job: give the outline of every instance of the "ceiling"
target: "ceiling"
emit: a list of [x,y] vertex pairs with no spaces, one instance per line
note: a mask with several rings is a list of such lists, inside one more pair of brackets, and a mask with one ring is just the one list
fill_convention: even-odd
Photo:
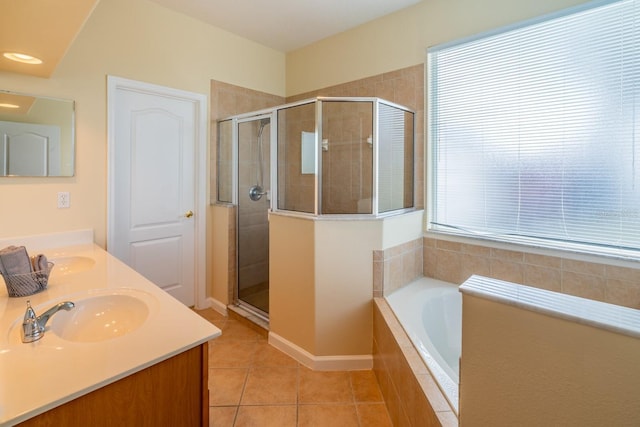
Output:
[[263,0],[151,0],[172,10],[177,11],[261,44],[283,52],[294,50],[319,40],[420,2],[422,0],[271,0],[267,2]]
[[[288,52],[417,3],[422,0],[271,0],[267,3],[263,0],[151,0],[155,3],[282,52]],[[58,0],[0,0],[0,70],[49,78],[97,4],[99,0],[74,0],[73,7],[61,7]],[[37,66],[10,61],[1,55],[5,52],[25,53],[40,58],[43,62]]]
[[[0,0],[0,70],[43,77],[49,77],[75,38],[84,23],[93,10],[99,0],[75,0],[72,7],[63,7],[58,0]],[[42,60],[42,64],[38,65],[25,64],[9,60],[1,55],[5,52],[14,52],[32,55]]]

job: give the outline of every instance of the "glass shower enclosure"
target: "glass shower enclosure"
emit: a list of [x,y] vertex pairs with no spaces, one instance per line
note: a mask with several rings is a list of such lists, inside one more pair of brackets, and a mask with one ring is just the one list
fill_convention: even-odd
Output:
[[328,216],[370,219],[405,212],[414,208],[414,112],[402,106],[377,98],[323,98],[311,99],[232,117],[218,122],[217,161],[216,167],[217,203],[232,203],[236,210],[236,262],[237,284],[234,290],[234,303],[264,318],[269,318],[269,235],[268,218],[270,212],[285,212],[295,215],[318,217]]

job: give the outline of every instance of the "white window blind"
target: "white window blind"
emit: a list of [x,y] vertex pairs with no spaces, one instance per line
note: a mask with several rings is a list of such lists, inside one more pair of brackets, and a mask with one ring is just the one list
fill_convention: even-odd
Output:
[[430,49],[428,54],[432,201],[429,227],[433,230],[483,236],[501,240],[532,241],[557,247],[578,246],[594,252],[614,252],[640,258],[640,152],[635,139],[640,130],[640,1],[600,2],[474,39]]

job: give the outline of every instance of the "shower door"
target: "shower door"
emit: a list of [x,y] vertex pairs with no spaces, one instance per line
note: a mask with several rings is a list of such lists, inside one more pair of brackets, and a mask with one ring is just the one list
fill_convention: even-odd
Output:
[[238,257],[237,264],[238,274],[237,301],[241,306],[268,317],[269,307],[269,238],[268,215],[271,201],[270,168],[271,134],[270,116],[260,116],[238,122],[238,180],[237,251]]

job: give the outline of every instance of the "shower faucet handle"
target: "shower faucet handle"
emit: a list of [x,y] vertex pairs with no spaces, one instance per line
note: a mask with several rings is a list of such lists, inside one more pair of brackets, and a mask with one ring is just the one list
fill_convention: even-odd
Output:
[[253,201],[259,201],[262,197],[263,195],[267,195],[269,191],[265,191],[260,185],[253,185],[249,190],[249,198]]

